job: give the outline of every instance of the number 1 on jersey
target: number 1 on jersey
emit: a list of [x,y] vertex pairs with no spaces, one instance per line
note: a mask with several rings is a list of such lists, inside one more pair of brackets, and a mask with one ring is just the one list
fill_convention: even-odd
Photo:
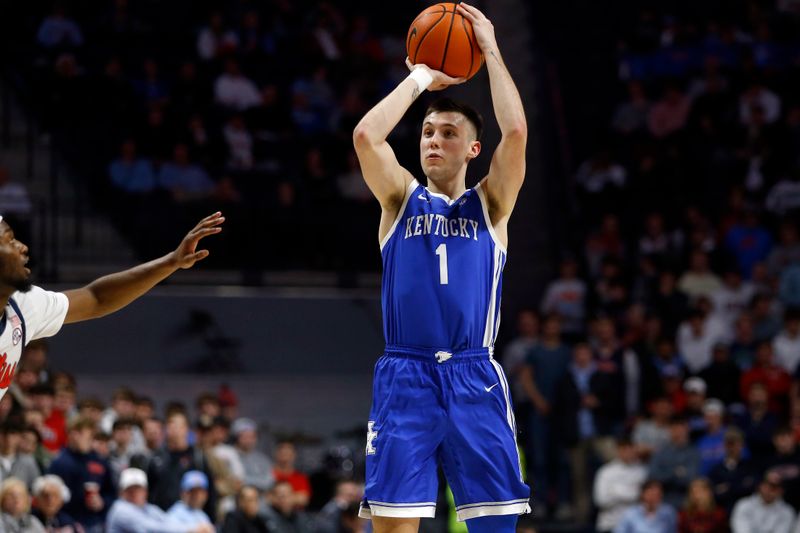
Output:
[[446,244],[442,243],[436,248],[435,253],[439,258],[440,284],[444,285],[448,284],[448,274],[447,253]]

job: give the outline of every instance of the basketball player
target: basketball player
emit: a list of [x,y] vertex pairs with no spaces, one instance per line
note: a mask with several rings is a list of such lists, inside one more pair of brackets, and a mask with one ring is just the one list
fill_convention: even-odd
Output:
[[176,250],[160,258],[124,271],[99,278],[85,287],[60,293],[47,291],[31,284],[30,271],[25,266],[28,260],[28,247],[15,238],[12,228],[0,217],[0,314],[0,399],[4,396],[11,383],[24,347],[31,340],[55,335],[64,323],[78,322],[103,316],[119,310],[147,292],[154,286],[177,270],[189,268],[209,255],[208,250],[197,250],[198,243],[203,238],[220,232],[224,217],[218,212],[201,220],[186,236]]
[[386,138],[423,89],[440,90],[463,81],[421,65],[409,65],[412,74],[364,116],[354,131],[354,143],[365,180],[382,207],[379,235],[384,267],[382,302],[386,351],[376,364],[372,405],[367,434],[367,481],[360,516],[372,519],[376,533],[417,532],[420,517],[434,517],[437,488],[437,464],[442,467],[455,496],[458,519],[465,520],[471,533],[513,533],[518,515],[529,511],[529,488],[523,483],[515,439],[515,427],[507,381],[492,353],[499,317],[502,270],[506,260],[507,224],[525,175],[526,120],[520,96],[500,55],[491,22],[478,9],[462,2],[456,9],[470,21],[487,65],[494,109],[502,135],[487,176],[473,189],[466,189],[465,178],[468,163],[480,154],[482,119],[473,109],[446,99],[431,104],[422,123],[420,157],[427,188],[399,164]]

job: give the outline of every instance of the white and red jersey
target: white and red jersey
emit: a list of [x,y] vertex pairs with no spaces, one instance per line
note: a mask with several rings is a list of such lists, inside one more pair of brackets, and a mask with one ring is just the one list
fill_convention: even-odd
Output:
[[55,335],[63,325],[69,305],[68,298],[62,293],[53,292],[34,286],[30,291],[13,293],[0,318],[0,399],[4,396],[13,380],[24,346],[32,340]]

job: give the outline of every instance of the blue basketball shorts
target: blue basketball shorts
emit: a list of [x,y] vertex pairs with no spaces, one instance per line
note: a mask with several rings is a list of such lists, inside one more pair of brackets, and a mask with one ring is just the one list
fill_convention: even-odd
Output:
[[530,488],[523,482],[516,440],[516,429],[508,385],[501,367],[491,356],[488,347],[455,353],[387,345],[387,351],[376,363],[373,388],[373,403],[368,424],[365,497],[360,510],[360,517],[381,516],[403,518],[434,516],[438,489],[437,465],[441,465],[455,498],[458,520],[464,520],[484,516],[529,513]]

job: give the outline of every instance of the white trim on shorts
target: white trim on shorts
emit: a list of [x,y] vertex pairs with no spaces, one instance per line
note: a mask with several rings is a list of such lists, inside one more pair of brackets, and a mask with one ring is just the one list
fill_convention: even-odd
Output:
[[517,515],[526,514],[531,512],[528,499],[520,499],[501,502],[485,502],[461,505],[456,507],[457,519],[463,521],[484,516]]
[[363,502],[360,506],[359,511],[359,518],[370,519],[374,516],[396,518],[435,518],[436,502],[404,503],[391,503],[368,500],[369,507],[364,507]]

